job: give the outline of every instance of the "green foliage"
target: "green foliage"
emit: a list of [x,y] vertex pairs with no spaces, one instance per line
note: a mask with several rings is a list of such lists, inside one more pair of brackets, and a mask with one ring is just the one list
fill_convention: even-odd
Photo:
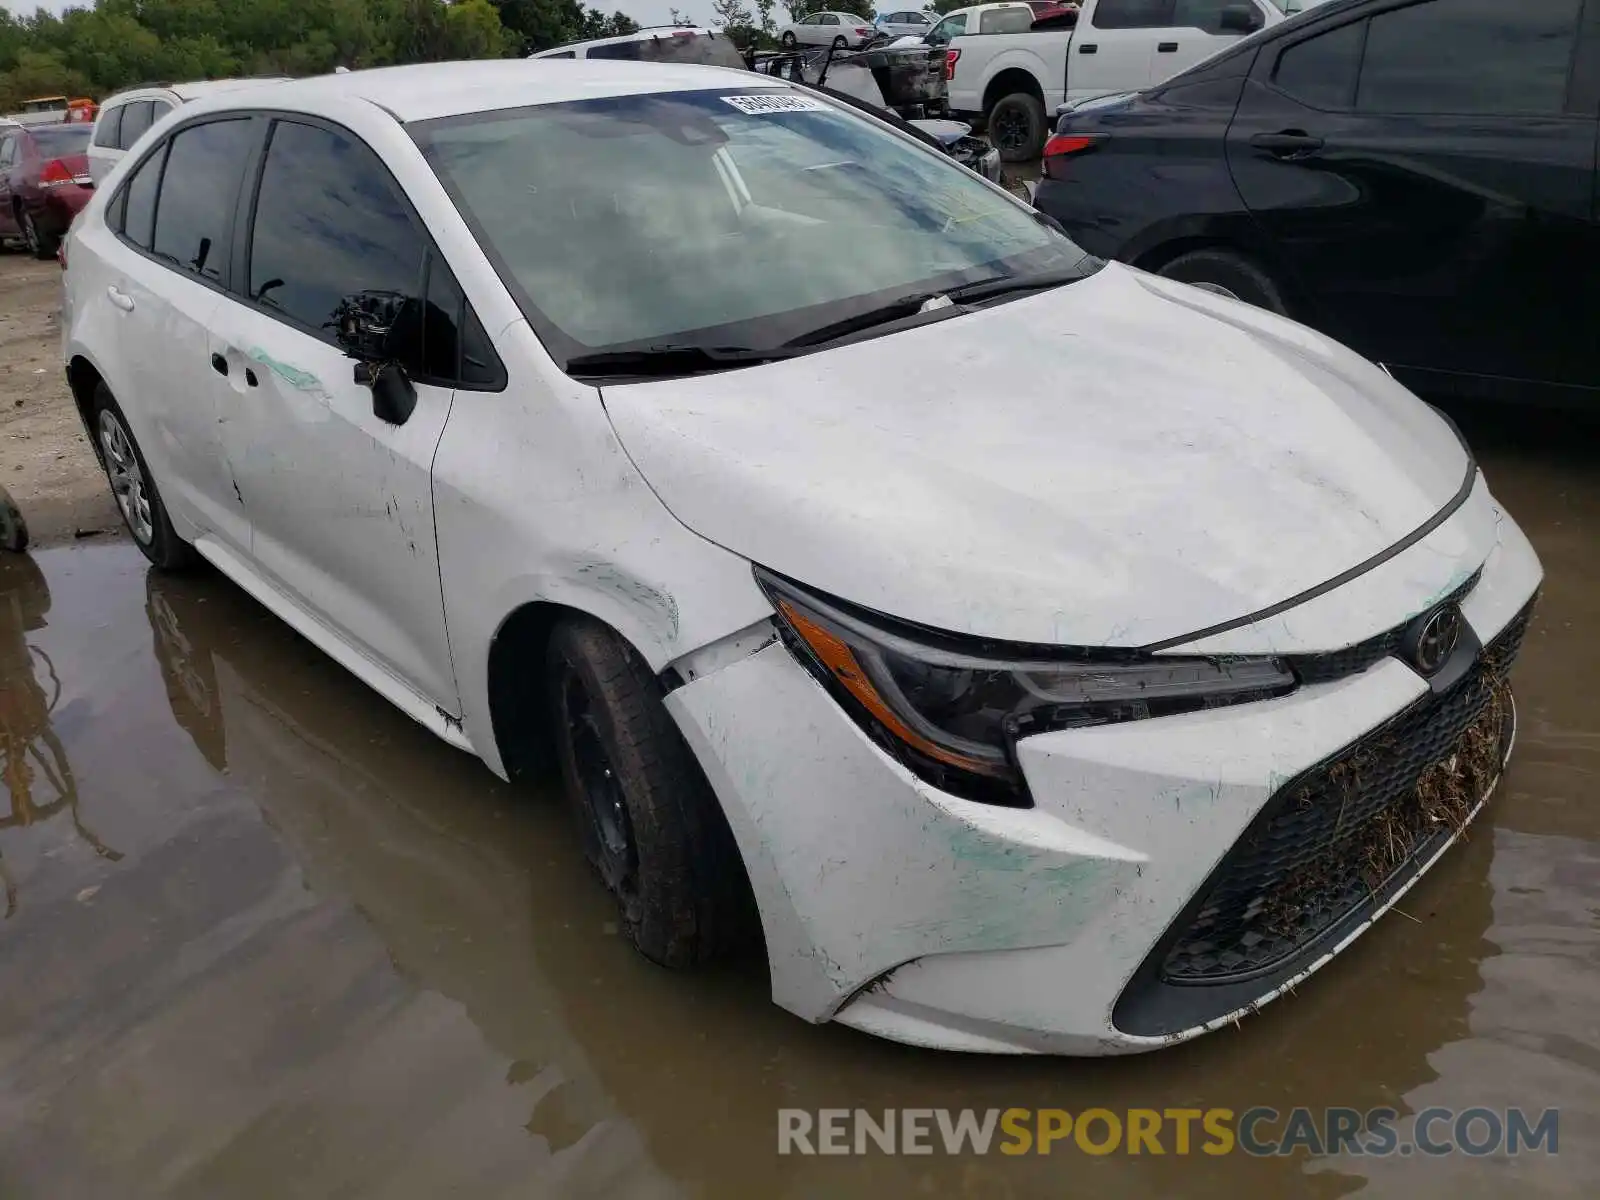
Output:
[[21,18],[0,7],[0,114],[12,110],[25,98],[42,95],[103,98],[113,92],[143,83],[229,77],[242,74],[320,75],[342,65],[353,69],[410,62],[489,58],[523,54],[569,41],[634,32],[638,24],[621,12],[606,13],[573,0],[286,0],[101,0],[93,7],[69,9],[59,17],[42,9]]

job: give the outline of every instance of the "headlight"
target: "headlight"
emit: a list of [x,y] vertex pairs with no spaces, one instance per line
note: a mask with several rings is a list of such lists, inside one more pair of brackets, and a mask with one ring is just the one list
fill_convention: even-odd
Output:
[[823,598],[757,567],[756,577],[777,608],[780,628],[790,649],[882,746],[928,783],[969,799],[1020,807],[1032,805],[1015,757],[1015,742],[1031,734],[1183,713],[1278,696],[1295,688],[1295,675],[1274,658],[1181,658],[1149,656],[1135,650],[1021,646],[944,635]]

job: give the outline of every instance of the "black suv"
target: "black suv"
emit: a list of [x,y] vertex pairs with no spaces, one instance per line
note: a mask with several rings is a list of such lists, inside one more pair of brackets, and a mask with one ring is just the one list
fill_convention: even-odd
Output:
[[1600,200],[1596,188],[1597,115],[1600,111],[1600,0],[1328,0],[1143,93],[1088,102],[1063,113],[1048,145],[1034,204],[1061,222],[1085,249],[1178,279],[1207,284],[1312,325],[1386,366],[1419,391],[1560,403],[1600,403]]

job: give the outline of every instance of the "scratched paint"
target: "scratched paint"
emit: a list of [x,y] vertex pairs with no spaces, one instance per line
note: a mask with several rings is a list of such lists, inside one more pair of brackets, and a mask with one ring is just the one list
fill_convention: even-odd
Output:
[[246,357],[263,366],[296,390],[327,397],[329,394],[318,376],[313,373],[275,359],[260,347],[251,347],[245,351]]

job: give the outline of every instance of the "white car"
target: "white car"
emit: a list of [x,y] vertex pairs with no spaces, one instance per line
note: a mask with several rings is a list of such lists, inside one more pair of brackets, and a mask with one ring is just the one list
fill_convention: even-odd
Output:
[[94,126],[94,132],[87,154],[91,178],[98,184],[108,175],[111,169],[150,127],[175,108],[203,97],[281,81],[288,77],[265,76],[242,79],[205,81],[139,88],[115,94],[100,105]]
[[66,374],[135,540],[158,569],[204,558],[426,729],[514,780],[556,761],[585,846],[640,951],[673,966],[711,957],[758,915],[776,1002],[796,1014],[922,1045],[970,1050],[1104,1054],[1154,1049],[1226,1025],[1301,982],[1383,913],[1458,836],[1497,782],[1515,727],[1506,678],[1542,572],[1449,423],[1378,368],[1304,327],[1212,293],[1088,257],[1015,198],[884,123],[779,81],[708,67],[522,61],[424,65],[325,77],[210,98],[175,116],[99,187],[67,238],[63,331]]
[[920,38],[928,33],[935,21],[928,13],[918,10],[908,9],[885,13],[880,13],[875,19],[874,24],[879,31],[889,37],[915,36]]
[[856,14],[844,12],[819,12],[779,27],[779,42],[784,49],[793,49],[800,45],[858,48],[877,35],[871,21]]

